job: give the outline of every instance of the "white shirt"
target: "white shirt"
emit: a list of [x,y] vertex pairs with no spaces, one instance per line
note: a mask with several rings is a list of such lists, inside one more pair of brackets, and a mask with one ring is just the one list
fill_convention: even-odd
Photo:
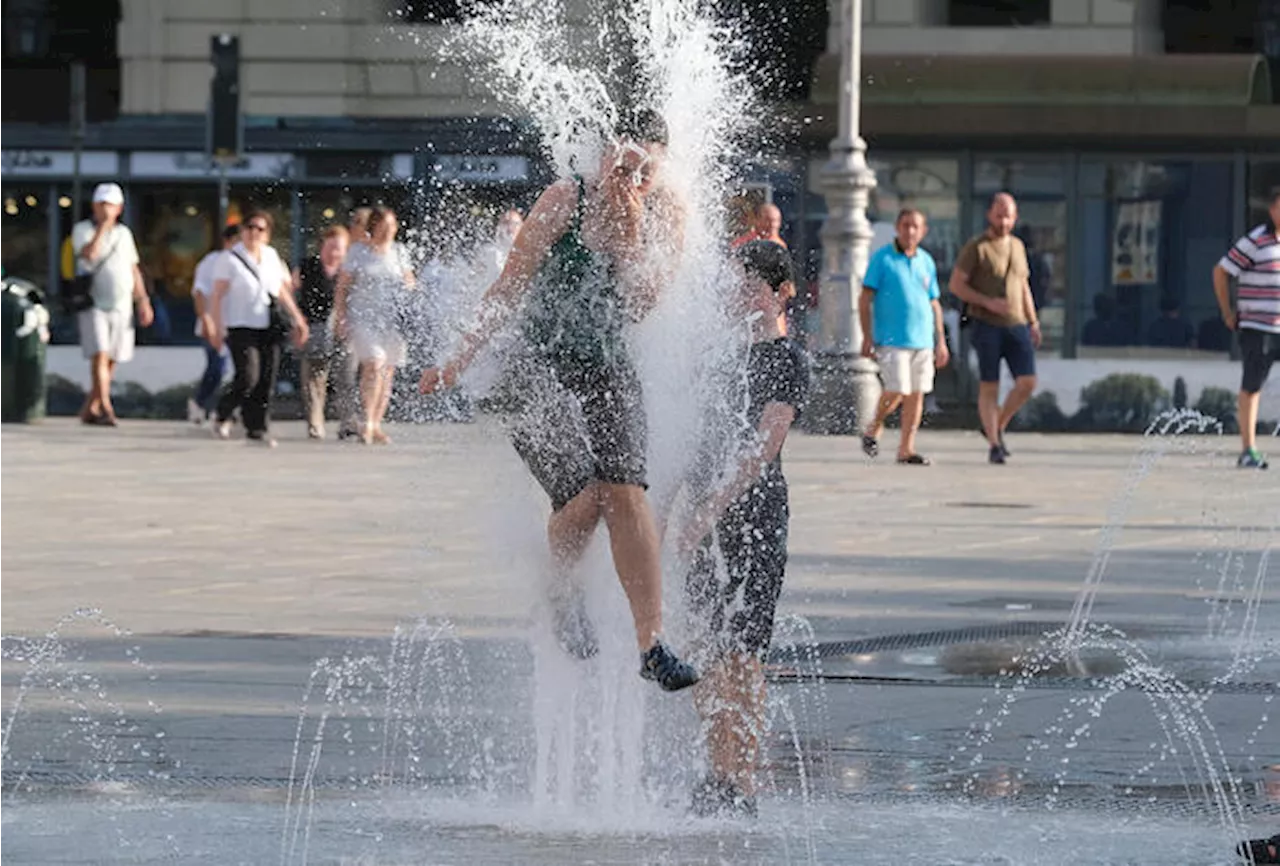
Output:
[[88,263],[79,255],[93,238],[97,228],[91,220],[84,220],[74,226],[71,237],[73,250],[76,257],[76,273],[81,276],[93,272],[92,297],[96,308],[105,311],[131,311],[133,305],[134,267],[140,262],[133,235],[129,228],[118,223],[101,240],[97,249],[98,258]]
[[394,328],[397,298],[406,288],[405,272],[411,272],[412,265],[407,249],[400,243],[394,242],[386,251],[378,251],[366,244],[357,244],[352,246],[341,268],[352,277],[348,298],[349,314],[354,324],[374,331],[386,331]]
[[[261,261],[255,263],[242,243],[238,243],[230,251],[217,259],[213,269],[213,283],[228,280],[229,288],[222,307],[222,323],[225,328],[249,328],[263,330],[269,326],[269,299],[278,296],[282,286],[289,278],[288,272],[275,249],[265,245],[260,248]],[[257,276],[238,258],[237,254],[249,262],[257,272]]]
[[[227,254],[224,250],[214,250],[202,257],[196,266],[193,278],[192,289],[193,295],[200,295],[205,299],[206,308],[210,304],[213,296],[214,270],[219,259]],[[204,336],[201,321],[198,317],[195,326],[195,334],[200,337]]]

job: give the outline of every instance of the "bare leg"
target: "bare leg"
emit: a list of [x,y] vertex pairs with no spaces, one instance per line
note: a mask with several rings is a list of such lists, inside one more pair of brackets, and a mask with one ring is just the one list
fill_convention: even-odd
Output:
[[993,446],[999,445],[1000,421],[1000,408],[998,400],[999,384],[998,382],[980,382],[979,389],[978,405],[980,418],[989,443]]
[[567,578],[581,558],[594,533],[603,513],[599,483],[593,482],[561,509],[552,513],[547,524],[547,535],[553,563],[558,578]]
[[637,485],[603,484],[601,488],[604,519],[608,528],[615,567],[631,608],[639,649],[643,654],[652,647],[662,628],[662,582],[658,533],[652,512],[644,489]]
[[1016,379],[1015,384],[1006,399],[999,416],[999,432],[1003,432],[1018,411],[1034,393],[1036,382],[1036,376],[1023,376]]
[[764,722],[765,686],[760,660],[752,655],[733,654],[718,662],[695,689],[695,705],[707,728],[708,751],[713,773],[716,778],[733,782],[739,791],[748,796],[755,794],[755,773],[758,766]]
[[389,364],[382,368],[377,409],[374,421],[376,428],[380,430],[390,403],[395,367]]
[[923,392],[908,394],[904,399],[901,423],[901,433],[898,454],[899,459],[907,458],[915,453],[915,436],[921,421],[925,396]]
[[379,391],[381,363],[375,360],[370,360],[361,363],[359,370],[359,378],[360,390],[364,414],[360,434],[363,441],[368,442],[375,428],[374,421],[380,397]]
[[114,410],[111,401],[110,388],[115,366],[115,362],[111,361],[106,353],[98,353],[94,358],[93,364],[94,382],[98,401],[101,407],[101,413],[109,417],[114,417]]
[[873,423],[866,429],[866,435],[878,439],[883,431],[884,423],[903,399],[903,395],[899,393],[889,392],[882,394],[878,403],[877,413]]
[[1256,446],[1256,430],[1259,408],[1260,392],[1251,392],[1240,391],[1238,398],[1238,418],[1243,450],[1248,451]]

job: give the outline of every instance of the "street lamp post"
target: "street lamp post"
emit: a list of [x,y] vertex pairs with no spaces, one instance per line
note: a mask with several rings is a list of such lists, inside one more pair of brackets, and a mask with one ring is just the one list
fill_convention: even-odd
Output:
[[860,105],[862,0],[842,0],[839,52],[841,58],[838,103],[838,136],[830,143],[830,158],[820,173],[820,183],[829,211],[820,233],[823,249],[823,268],[820,293],[821,331],[820,351],[814,365],[814,391],[808,426],[817,433],[855,433],[873,414],[880,391],[875,361],[861,356],[862,331],[858,315],[858,300],[869,257],[872,232],[866,212],[876,180],[866,161],[866,145],[860,135]]

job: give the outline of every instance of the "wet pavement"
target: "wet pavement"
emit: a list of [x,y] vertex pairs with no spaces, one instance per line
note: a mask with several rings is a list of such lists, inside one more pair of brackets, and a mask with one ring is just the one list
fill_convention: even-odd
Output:
[[[274,453],[212,440],[180,424],[139,423],[101,431],[60,421],[3,430],[4,838],[11,862],[551,863],[582,862],[1133,863],[1158,846],[1164,863],[1229,863],[1232,837],[1280,825],[1280,729],[1272,719],[1280,670],[1280,592],[1270,558],[1280,514],[1268,476],[1232,470],[1234,443],[1216,438],[1011,437],[1012,463],[989,468],[977,434],[923,432],[920,442],[937,464],[924,470],[865,460],[853,439],[794,436],[784,457],[792,491],[792,551],[773,672],[769,778],[758,825],[688,820],[683,808],[698,765],[695,725],[686,699],[650,693],[634,677],[624,609],[600,544],[588,558],[590,604],[607,638],[600,660],[573,666],[546,645],[535,589],[542,505],[492,425],[399,427],[389,449],[306,442],[299,427],[284,424]],[[1071,654],[1041,636],[1062,628],[1088,585],[1097,585],[1087,632]]]

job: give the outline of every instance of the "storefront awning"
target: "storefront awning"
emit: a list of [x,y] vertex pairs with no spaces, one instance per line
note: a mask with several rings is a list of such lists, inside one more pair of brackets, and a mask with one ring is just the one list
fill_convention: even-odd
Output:
[[[1238,106],[1269,104],[1272,100],[1272,86],[1267,65],[1260,57],[1249,55],[1156,55],[1116,57],[1072,56],[1037,57],[913,56],[866,56],[863,60],[862,99],[868,104],[953,105],[1093,105]],[[812,101],[818,105],[835,105],[838,87],[839,57],[826,53],[816,64]]]

